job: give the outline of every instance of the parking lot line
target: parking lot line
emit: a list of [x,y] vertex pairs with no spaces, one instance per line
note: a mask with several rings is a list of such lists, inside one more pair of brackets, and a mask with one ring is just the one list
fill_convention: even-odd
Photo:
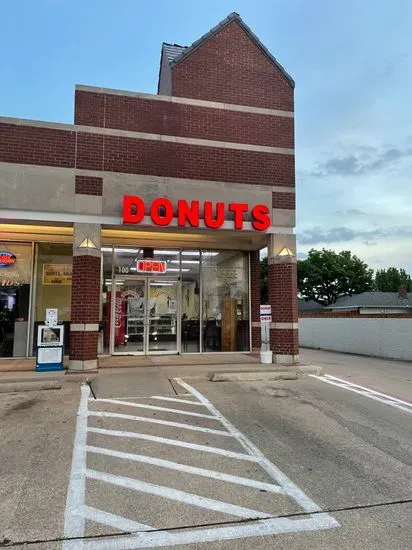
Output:
[[180,409],[167,408],[163,407],[146,404],[123,401],[118,400],[114,399],[97,399],[93,402],[101,402],[121,405],[124,406],[129,406],[139,408],[149,409],[164,412],[168,412],[190,416],[215,419],[215,416],[208,415],[206,414],[187,411]]
[[197,444],[187,442],[139,433],[116,430],[111,430],[99,428],[87,427],[88,432],[117,437],[133,438],[145,440],[179,447],[216,454],[236,459],[255,462],[258,460],[249,454],[239,453],[220,448]]
[[382,403],[412,414],[412,403],[407,402],[394,397],[360,385],[329,375],[318,376],[316,375],[309,375],[311,377],[321,381],[341,388],[361,395],[368,398]]
[[93,453],[149,464],[156,466],[214,479],[244,486],[255,488],[259,490],[275,493],[284,494],[283,489],[278,485],[263,482],[251,479],[224,473],[206,469],[148,456],[124,452],[93,446],[87,446],[87,451]]
[[198,406],[204,406],[203,404],[193,400],[175,398],[160,396],[151,396],[151,399],[161,400],[166,401],[175,402],[193,405]]
[[124,517],[113,514],[85,505],[79,512],[85,519],[109,526],[115,529],[126,532],[149,531],[154,530],[151,526],[133,521]]
[[88,479],[92,479],[115,485],[120,487],[137,491],[161,497],[166,499],[181,502],[193,506],[242,518],[253,519],[260,519],[274,517],[270,514],[224,502],[179,490],[146,482],[133,478],[87,469],[86,476]]
[[96,417],[113,418],[135,421],[151,423],[157,424],[184,429],[196,431],[229,437],[233,437],[227,431],[221,430],[208,428],[170,421],[166,421],[152,418],[129,415],[126,414],[95,411],[89,411],[88,416]]
[[[207,409],[210,415],[194,415],[213,419],[224,429],[223,433],[237,442],[246,452],[236,452],[220,447],[212,447],[207,444],[209,431],[202,436],[206,444],[195,444],[180,440],[128,431],[88,427],[88,413],[89,391],[87,385],[82,390],[77,422],[75,443],[65,516],[65,536],[71,538],[64,541],[63,550],[132,550],[239,539],[249,537],[306,531],[316,531],[338,527],[337,521],[318,506],[269,460],[263,454],[259,449],[218,411],[210,401],[197,390],[179,378],[174,381],[189,392],[186,401],[192,398]],[[216,487],[216,482],[233,483],[229,495],[236,495],[236,485],[281,495],[289,498],[299,505],[305,517],[292,518],[278,517],[231,503],[138,479],[134,475],[127,476],[127,461],[144,463],[150,466],[165,468],[186,476],[194,475],[209,479],[211,491]],[[109,486],[126,488],[139,494],[145,493],[160,500],[159,505],[164,506],[162,499],[183,503],[189,508],[193,506],[249,520],[247,522],[217,527],[195,526],[182,529],[162,529],[162,525],[153,527],[114,513],[104,511],[104,502],[112,509],[114,502]],[[229,459],[252,462],[263,469],[273,482],[265,482],[150,456],[87,444],[88,433],[99,435],[103,438],[131,438],[158,443],[159,447],[152,450],[151,454],[167,455],[166,445],[223,456]],[[152,420],[125,414],[98,410],[99,404],[112,403],[127,407],[140,405],[126,401],[113,399],[93,400],[92,416],[133,420],[139,422]],[[123,460],[122,468],[126,468],[126,475],[111,474],[109,461],[102,471],[87,468],[87,453]],[[85,505],[86,479],[92,479],[97,483],[109,487],[101,494],[106,495],[98,509]],[[85,537],[86,519],[90,522],[106,525],[129,534],[109,536]],[[168,422],[161,420],[163,426],[172,428],[189,426]],[[155,407],[142,404],[142,408],[166,410],[162,407]],[[172,412],[186,414],[183,409],[171,409]],[[144,506],[145,502],[140,495],[137,499]],[[227,467],[232,468],[236,465],[228,461]],[[136,513],[132,504],[130,511]]]

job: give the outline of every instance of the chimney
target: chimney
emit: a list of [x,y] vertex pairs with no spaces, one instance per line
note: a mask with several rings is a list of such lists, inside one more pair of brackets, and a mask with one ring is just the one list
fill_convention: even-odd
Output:
[[398,294],[399,298],[404,299],[408,299],[408,297],[407,292],[405,287],[401,287],[399,290]]

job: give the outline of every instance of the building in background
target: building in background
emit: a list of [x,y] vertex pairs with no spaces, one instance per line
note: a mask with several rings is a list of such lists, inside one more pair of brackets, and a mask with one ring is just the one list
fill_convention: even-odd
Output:
[[58,308],[59,320],[65,324],[66,346],[72,370],[96,368],[98,355],[252,351],[260,348],[260,285],[259,250],[267,246],[269,298],[272,309],[270,341],[274,362],[296,362],[298,355],[295,224],[294,81],[236,13],[232,14],[188,48],[163,43],[157,95],[76,85],[74,125],[0,117],[0,357],[33,357],[37,324],[44,321],[46,307]]

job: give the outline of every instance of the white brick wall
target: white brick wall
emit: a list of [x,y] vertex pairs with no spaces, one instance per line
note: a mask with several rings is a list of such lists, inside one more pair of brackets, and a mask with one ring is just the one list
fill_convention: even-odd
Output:
[[412,319],[390,318],[301,318],[299,322],[299,335],[301,347],[315,348],[388,358],[412,360]]

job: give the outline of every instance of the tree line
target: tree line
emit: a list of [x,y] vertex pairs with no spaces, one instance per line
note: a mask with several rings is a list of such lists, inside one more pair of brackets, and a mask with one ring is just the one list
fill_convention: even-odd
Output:
[[[403,289],[407,292],[412,291],[412,282],[411,277],[403,268],[390,267],[386,269],[379,269],[375,272],[363,261],[349,251],[336,252],[325,249],[319,250],[311,249],[306,259],[297,261],[297,276],[299,296],[308,300],[312,300],[324,305],[330,305],[336,302],[339,298],[369,291],[396,292]],[[261,295],[262,303],[268,303],[268,275],[267,258],[262,258],[261,263]]]

